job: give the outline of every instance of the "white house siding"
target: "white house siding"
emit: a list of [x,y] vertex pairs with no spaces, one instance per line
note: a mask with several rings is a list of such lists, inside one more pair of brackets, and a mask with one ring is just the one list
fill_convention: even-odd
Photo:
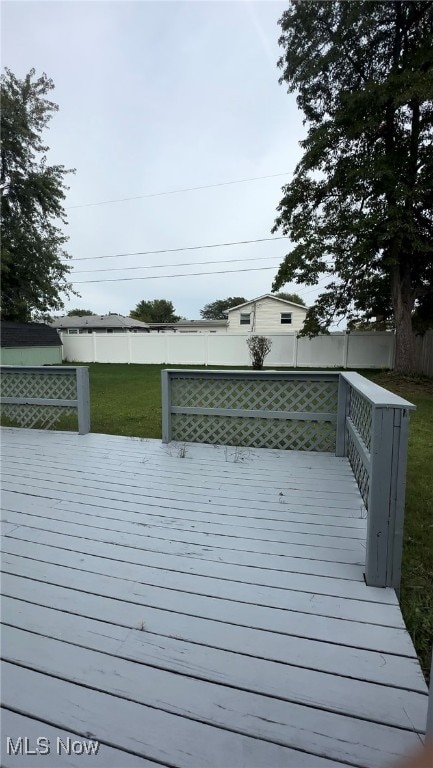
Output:
[[[292,333],[300,331],[303,325],[307,309],[302,308],[267,297],[266,298],[246,304],[238,309],[231,310],[228,314],[228,333],[244,333],[249,332],[260,334],[285,333],[285,332]],[[281,313],[288,313],[290,311],[292,315],[292,324],[281,324]],[[240,314],[251,314],[249,326],[240,324]]]

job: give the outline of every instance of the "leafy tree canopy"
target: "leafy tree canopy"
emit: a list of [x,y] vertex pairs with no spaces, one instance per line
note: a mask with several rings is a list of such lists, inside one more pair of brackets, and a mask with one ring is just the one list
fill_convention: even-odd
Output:
[[284,187],[273,232],[279,230],[293,241],[294,247],[281,264],[272,288],[276,291],[289,281],[315,285],[323,274],[330,280],[308,315],[302,332],[311,335],[326,329],[332,319],[346,316],[349,321],[392,317],[396,332],[396,369],[408,373],[415,367],[415,349],[412,323],[415,307],[425,305],[427,295],[431,297],[433,277],[433,74],[433,2],[395,0],[391,2],[293,2],[281,18],[282,78],[291,93],[296,90],[298,106],[304,113],[309,132],[302,144],[304,153],[291,182]]
[[278,298],[293,302],[300,305],[305,306],[305,302],[302,298],[302,297],[295,293],[278,292],[274,295]]
[[67,238],[60,226],[67,224],[63,204],[66,189],[65,177],[68,172],[63,165],[48,165],[46,154],[49,150],[41,137],[58,106],[48,99],[48,94],[54,87],[53,81],[44,74],[37,78],[33,69],[21,81],[7,67],[1,78],[1,132],[2,136],[1,159],[1,222],[2,256],[1,315],[3,319],[28,322],[32,317],[44,317],[49,311],[63,308],[62,294],[75,293],[67,279],[71,269],[64,260],[70,258],[64,249]]
[[96,314],[90,310],[86,309],[81,309],[77,308],[79,309],[72,309],[67,312],[67,316],[77,316],[81,317],[86,316],[93,316]]
[[226,299],[215,300],[215,301],[205,305],[200,314],[203,319],[211,320],[226,319],[224,312],[233,307],[246,302],[248,300],[243,297],[230,297]]
[[181,318],[175,314],[175,310],[172,302],[164,299],[156,299],[148,301],[143,300],[142,299],[130,313],[130,317],[148,323],[173,323],[178,321]]

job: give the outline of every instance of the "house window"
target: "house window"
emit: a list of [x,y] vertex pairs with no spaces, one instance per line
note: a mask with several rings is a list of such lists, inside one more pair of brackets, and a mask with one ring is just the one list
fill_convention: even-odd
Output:
[[78,329],[69,329],[68,332],[68,334],[78,334]]
[[243,325],[250,325],[250,313],[241,313],[240,316],[240,324]]
[[281,324],[291,324],[292,322],[292,313],[281,313]]

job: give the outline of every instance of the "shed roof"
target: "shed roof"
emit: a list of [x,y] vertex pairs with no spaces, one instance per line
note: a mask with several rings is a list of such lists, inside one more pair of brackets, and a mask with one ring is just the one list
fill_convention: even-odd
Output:
[[1,347],[5,348],[26,347],[34,347],[61,346],[62,342],[55,328],[49,326],[43,323],[20,323],[9,321],[2,321],[0,334],[1,342]]

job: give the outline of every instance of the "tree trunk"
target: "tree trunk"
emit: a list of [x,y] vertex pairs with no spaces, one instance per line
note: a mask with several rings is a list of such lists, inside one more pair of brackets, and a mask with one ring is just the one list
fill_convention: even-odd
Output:
[[411,294],[410,277],[408,273],[402,278],[400,266],[396,264],[393,269],[392,278],[392,296],[396,333],[396,341],[395,370],[400,373],[405,374],[412,374],[416,372],[416,352],[415,337],[412,327],[412,313],[414,306],[414,301]]

